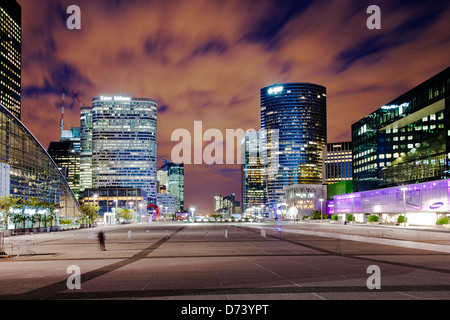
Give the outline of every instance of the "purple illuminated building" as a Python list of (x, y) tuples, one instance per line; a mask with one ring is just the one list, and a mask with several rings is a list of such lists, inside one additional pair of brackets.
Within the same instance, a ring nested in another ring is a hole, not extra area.
[(417, 184), (407, 185), (355, 193), (335, 196), (333, 201), (328, 201), (327, 206), (327, 213), (345, 216), (348, 214), (355, 214), (356, 221), (363, 222), (367, 221), (367, 217), (372, 214), (380, 215), (381, 222), (396, 222), (399, 215), (406, 215), (409, 224), (424, 225), (434, 225), (439, 217), (447, 215), (450, 211), (450, 180), (439, 180)]

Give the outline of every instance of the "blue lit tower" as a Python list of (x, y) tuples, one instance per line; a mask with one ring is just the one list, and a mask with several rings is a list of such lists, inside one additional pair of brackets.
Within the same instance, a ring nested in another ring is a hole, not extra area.
[(322, 150), (326, 146), (327, 138), (326, 97), (326, 87), (309, 83), (287, 83), (261, 88), (261, 127), (264, 163), (266, 176), (268, 208), (272, 213), (285, 203), (285, 186), (300, 184), (322, 184)]

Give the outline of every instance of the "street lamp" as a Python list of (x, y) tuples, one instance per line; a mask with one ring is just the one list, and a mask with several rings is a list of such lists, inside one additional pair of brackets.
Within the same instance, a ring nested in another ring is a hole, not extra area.
[(403, 191), (403, 209), (404, 223), (404, 227), (406, 227), (406, 192), (407, 188), (403, 187), (404, 188), (401, 188), (402, 193)]
[(323, 219), (323, 203), (324, 199), (319, 199), (319, 200), (321, 204), (321, 223)]
[(196, 209), (194, 208), (190, 208), (190, 209), (192, 213), (192, 219), (194, 219), (194, 214)]

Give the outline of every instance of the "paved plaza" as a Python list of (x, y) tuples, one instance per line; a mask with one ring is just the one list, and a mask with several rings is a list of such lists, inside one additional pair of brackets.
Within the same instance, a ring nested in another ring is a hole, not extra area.
[[(359, 225), (342, 225), (326, 223), (206, 223), (154, 222), (150, 224), (136, 224), (10, 237), (5, 239), (7, 249), (12, 250), (10, 258), (0, 260), (0, 300), (84, 300), (88, 299), (153, 300), (256, 300), (260, 301), (281, 300), (433, 300), (450, 298), (450, 232), (446, 229), (429, 229)], [(78, 267), (81, 273), (79, 279), (80, 289), (68, 289), (68, 278), (75, 274), (67, 272), (70, 266)], [(367, 271), (370, 266), (379, 267), (379, 288), (368, 288), (368, 280), (373, 274)], [(96, 234), (101, 229), (106, 234), (106, 251), (99, 251)]]

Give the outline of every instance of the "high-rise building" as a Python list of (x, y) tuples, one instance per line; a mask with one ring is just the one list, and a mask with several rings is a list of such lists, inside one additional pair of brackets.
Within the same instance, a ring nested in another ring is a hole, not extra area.
[(323, 184), (329, 184), (338, 183), (344, 181), (352, 181), (352, 142), (341, 142), (339, 143), (328, 143), (323, 151)]
[(326, 87), (309, 83), (286, 83), (267, 87), (261, 89), (261, 130), (264, 158), (264, 164), (266, 172), (267, 195), (270, 213), (275, 213), (279, 207), (285, 204), (285, 187), (296, 184), (322, 184), (322, 151), (327, 142), (326, 93)]
[(241, 169), (242, 181), (242, 212), (246, 214), (252, 214), (258, 210), (263, 212), (267, 203), (267, 199), (265, 173), (262, 152), (262, 145), (259, 131), (247, 131), (241, 145), (242, 165)]
[(81, 127), (71, 127), (71, 129), (69, 130), (62, 130), (61, 134), (61, 138), (60, 141), (62, 142), (66, 142), (68, 141), (73, 142), (74, 148), (75, 151), (79, 153), (80, 151)]
[(1, 77), (0, 88), (0, 103), (9, 110), (20, 120), (21, 116), (21, 41), (21, 6), (14, 0), (0, 1), (0, 73)]
[(51, 142), (47, 151), (59, 168), (77, 197), (78, 199), (80, 196), (80, 127), (73, 127), (69, 130), (61, 130), (61, 137), (59, 142)]
[(109, 188), (118, 187), (143, 189), (147, 194), (149, 202), (156, 204), (157, 182), (157, 101), (149, 98), (134, 98), (127, 96), (109, 96), (93, 97), (91, 108), (85, 108), (81, 114), (81, 160), (84, 188), (89, 184), (89, 176), (92, 175), (92, 188)]
[(450, 67), (441, 72), (365, 117), (352, 125), (353, 161), (353, 188), (357, 192), (401, 185), (425, 182), (449, 178), (450, 138)]
[(223, 216), (229, 218), (234, 214), (239, 214), (241, 213), (240, 202), (235, 200), (235, 194), (231, 194), (227, 196), (223, 197), (219, 194), (215, 194), (214, 197), (214, 206), (215, 212), (216, 214), (225, 215)]
[(177, 198), (179, 205), (178, 211), (184, 211), (184, 164), (178, 164), (170, 162), (165, 158), (163, 160), (163, 164), (158, 170), (157, 176), (158, 184), (158, 193), (166, 193), (173, 196)]
[(76, 150), (74, 142), (70, 141), (62, 141), (60, 142), (51, 142), (48, 149), (48, 154), (51, 156), (55, 163), (59, 168), (61, 172), (66, 179), (73, 192), (78, 199), (80, 195), (79, 189), (80, 185), (80, 174), (79, 163), (80, 161), (79, 154)]
[(215, 213), (219, 213), (220, 209), (223, 207), (223, 198), (221, 194), (215, 194), (214, 197), (214, 211)]
[(80, 132), (80, 192), (82, 192), (86, 189), (92, 188), (92, 131), (93, 107), (83, 106), (80, 112), (80, 123), (81, 127)]

